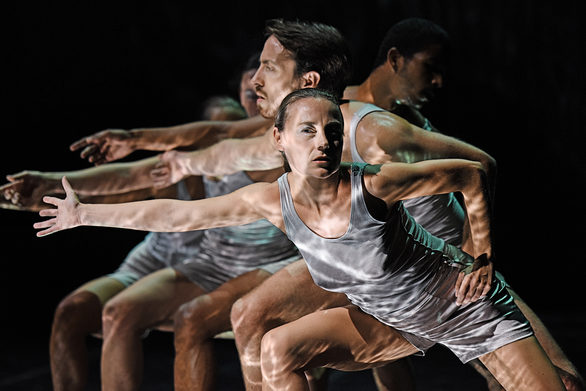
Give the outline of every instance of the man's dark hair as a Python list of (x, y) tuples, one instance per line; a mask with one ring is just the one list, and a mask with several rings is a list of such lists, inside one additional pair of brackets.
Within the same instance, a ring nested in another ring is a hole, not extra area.
[(449, 48), (449, 38), (448, 34), (442, 27), (431, 21), (420, 18), (407, 18), (396, 23), (388, 30), (379, 47), (378, 53), (374, 63), (373, 69), (383, 64), (387, 59), (387, 53), (393, 47), (397, 48), (401, 55), (408, 59), (417, 53), (426, 49), (432, 45), (441, 45), (447, 51)]
[(331, 92), (337, 97), (341, 97), (345, 88), (350, 81), (352, 70), (351, 52), (348, 43), (341, 33), (333, 26), (315, 22), (293, 21), (286, 21), (282, 19), (273, 19), (266, 22), (265, 35), (266, 39), (272, 35), (292, 54), (296, 64), (296, 75), (300, 76), (307, 72), (312, 71), (319, 73), (320, 77), (318, 88)]

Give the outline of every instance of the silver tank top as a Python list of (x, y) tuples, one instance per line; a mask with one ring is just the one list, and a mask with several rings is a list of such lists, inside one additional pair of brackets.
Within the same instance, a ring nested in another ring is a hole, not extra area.
[[(465, 216), (464, 210), (456, 198), (453, 193), (448, 193), (415, 198), (403, 201), (404, 206), (417, 222), (433, 235), (442, 238), (447, 242), (454, 245), (460, 246), (462, 241), (462, 233)], [(355, 112), (352, 118), (350, 126), (350, 145), (353, 162), (366, 163), (359, 154), (356, 145), (356, 129), (360, 121), (367, 115), (373, 112), (386, 110), (372, 104), (364, 104), (359, 110)], [(427, 130), (431, 130), (430, 124), (426, 120)]]
[[(188, 255), (197, 253), (199, 245), (204, 234), (203, 229), (198, 231), (176, 232), (152, 232), (147, 235), (145, 239), (148, 251), (163, 260), (167, 260), (171, 254), (178, 253)], [(183, 181), (179, 181), (177, 187), (177, 199), (182, 200), (190, 200), (191, 198), (187, 187)]]
[[(228, 262), (240, 263), (245, 261), (247, 268), (254, 264), (267, 264), (291, 257), (298, 257), (298, 251), (285, 234), (266, 219), (262, 219), (248, 224), (210, 229), (206, 230), (200, 245), (201, 251), (216, 255), (216, 259), (224, 259)], [(204, 178), (204, 182), (206, 198), (216, 197), (230, 193), (242, 187), (252, 184), (253, 182), (247, 174), (241, 171), (234, 174), (225, 176), (217, 180)]]
[(278, 179), (282, 212), (287, 235), (296, 245), (304, 258), (315, 283), (326, 290), (345, 293), (351, 302), (383, 322), (397, 327), (429, 302), (428, 297), (453, 298), (453, 289), (458, 272), (473, 261), (470, 256), (424, 230), (405, 210), (401, 202), (397, 202), (389, 213), (388, 221), (380, 221), (371, 216), (363, 197), (362, 180), (364, 164), (353, 163), (351, 172), (352, 196), (350, 221), (346, 233), (338, 238), (323, 238), (309, 229), (296, 213), (286, 174)]

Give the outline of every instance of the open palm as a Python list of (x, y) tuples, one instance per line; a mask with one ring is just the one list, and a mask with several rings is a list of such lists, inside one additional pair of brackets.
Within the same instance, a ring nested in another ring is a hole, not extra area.
[(61, 199), (50, 196), (43, 197), (43, 201), (48, 204), (55, 206), (55, 208), (43, 209), (38, 214), (43, 217), (51, 217), (50, 219), (35, 223), (32, 227), (42, 230), (36, 233), (38, 237), (45, 236), (55, 232), (75, 227), (80, 225), (80, 220), (78, 212), (78, 207), (80, 203), (77, 196), (73, 190), (67, 179), (63, 176), (62, 184), (66, 194), (66, 199)]

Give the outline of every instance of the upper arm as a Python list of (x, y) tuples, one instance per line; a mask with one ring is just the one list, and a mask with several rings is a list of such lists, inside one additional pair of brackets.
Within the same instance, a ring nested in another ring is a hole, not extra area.
[(375, 196), (382, 199), (391, 204), (399, 200), (407, 199), (429, 195), (461, 191), (465, 191), (471, 186), (475, 186), (479, 184), (478, 178), (483, 174), (483, 169), (479, 162), (459, 159), (436, 159), (411, 164), (405, 163), (392, 163), (372, 167), (375, 171), (364, 179), (368, 191)]
[(447, 135), (422, 129), (389, 112), (375, 112), (365, 117), (360, 123), (357, 129), (357, 145), (361, 154), (369, 164), (383, 164), (391, 161), (411, 163), (424, 160), (446, 158), (457, 158), (478, 161), (482, 163), (487, 170), (496, 163), (493, 158), (484, 151), (470, 144)]
[(255, 183), (225, 195), (194, 201), (188, 201), (187, 214), (174, 217), (180, 220), (173, 223), (176, 226), (186, 226), (190, 230), (211, 228), (246, 224), (264, 218), (274, 221), (277, 216), (280, 215), (280, 203), (275, 202), (274, 192), (277, 191), (277, 199), (278, 197), (278, 191), (272, 184), (264, 183)]

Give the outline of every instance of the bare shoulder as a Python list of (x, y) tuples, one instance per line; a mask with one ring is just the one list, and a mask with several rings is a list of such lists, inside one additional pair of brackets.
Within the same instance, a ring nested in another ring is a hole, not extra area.
[(280, 221), (281, 213), (280, 196), (277, 182), (257, 182), (246, 187), (246, 192), (242, 193), (242, 198), (253, 210), (278, 226), (274, 221)]

